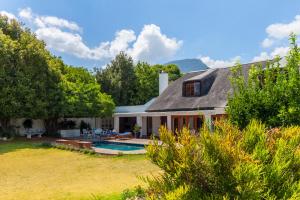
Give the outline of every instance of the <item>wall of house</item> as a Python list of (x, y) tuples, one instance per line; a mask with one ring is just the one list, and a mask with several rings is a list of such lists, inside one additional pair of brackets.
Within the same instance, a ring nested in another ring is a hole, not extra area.
[(159, 135), (159, 129), (161, 125), (160, 117), (152, 117), (152, 126), (153, 134), (155, 135)]
[(91, 126), (91, 128), (97, 128), (108, 129), (112, 129), (113, 127), (113, 119), (112, 117), (108, 117), (106, 118), (67, 118), (68, 120), (72, 120), (76, 122), (76, 127), (80, 128), (79, 127), (82, 120), (83, 121), (90, 124)]
[[(24, 127), (23, 126), (23, 122), (27, 119), (25, 118), (22, 118), (18, 119), (12, 119), (10, 123), (11, 123), (11, 125), (15, 126), (17, 130), (18, 133), (23, 136), (24, 134), (25, 136), (25, 132), (26, 132)], [(43, 120), (37, 119), (31, 121), (34, 123), (32, 124), (32, 128), (37, 129), (44, 129), (44, 124)]]
[(142, 117), (142, 124), (141, 135), (146, 136), (147, 134), (147, 117)]
[[(76, 122), (76, 126), (79, 130), (80, 122), (83, 121), (90, 124), (92, 129), (93, 128), (112, 129), (113, 127), (113, 118), (110, 117), (106, 118), (66, 118), (67, 120), (71, 120)], [(26, 132), (25, 128), (23, 126), (23, 122), (27, 119), (25, 118), (20, 118), (18, 119), (12, 119), (10, 123), (11, 123), (11, 125), (15, 126), (18, 132), (21, 136), (24, 136)], [(43, 120), (39, 119), (32, 119), (33, 123), (32, 128), (35, 129), (44, 129), (44, 124)], [(60, 119), (58, 120), (60, 121), (64, 120), (62, 119), (64, 118)]]

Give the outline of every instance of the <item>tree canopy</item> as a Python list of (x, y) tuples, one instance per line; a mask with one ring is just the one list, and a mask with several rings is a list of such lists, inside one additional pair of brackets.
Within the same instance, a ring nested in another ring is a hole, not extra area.
[(111, 99), (111, 97), (104, 93), (99, 92), (101, 91), (100, 85), (96, 81), (94, 76), (84, 68), (80, 67), (64, 66), (62, 71), (63, 79), (63, 88), (66, 104), (65, 102), (65, 107), (66, 105), (64, 116), (67, 117), (84, 117), (82, 116), (96, 117), (100, 116), (102, 117), (107, 116), (111, 116), (114, 108), (114, 104)]
[(44, 42), (37, 39), (36, 36), (27, 29), (23, 27), (15, 20), (10, 20), (6, 17), (0, 16), (0, 108), (0, 122), (3, 127), (7, 127), (11, 118), (36, 118), (45, 119), (47, 128), (47, 122), (51, 121), (55, 124), (58, 118), (67, 116), (78, 117), (89, 117), (110, 115), (115, 107), (111, 97), (101, 92), (101, 86), (95, 81), (95, 76), (83, 68), (78, 68), (70, 66), (66, 66), (61, 59), (54, 56), (47, 50)]
[(98, 82), (102, 87), (103, 91), (112, 96), (116, 105), (132, 105), (133, 103), (131, 100), (135, 94), (135, 80), (136, 78), (134, 72), (134, 66), (132, 58), (122, 51), (121, 53), (117, 55), (105, 69), (98, 70), (96, 75)]
[(241, 65), (238, 65), (232, 69), (232, 76), (231, 80), (233, 88), (233, 95), (229, 97), (227, 112), (232, 122), (239, 126), (240, 128), (244, 128), (249, 123), (251, 119), (258, 119), (272, 127), (278, 126), (299, 125), (300, 123), (300, 75), (299, 71), (300, 57), (300, 51), (296, 41), (295, 35), (292, 35), (290, 39), (291, 43), (290, 51), (286, 57), (286, 63), (282, 66), (280, 57), (268, 62), (265, 67), (258, 65), (254, 65), (250, 68), (248, 79), (246, 80), (243, 75)]
[(136, 64), (133, 63), (132, 58), (123, 52), (122, 52), (115, 57), (115, 59), (104, 69), (100, 69), (96, 70), (96, 75), (98, 83), (102, 86), (103, 91), (109, 94), (113, 97), (115, 103), (120, 106), (129, 105), (141, 105), (145, 103), (158, 95), (159, 89), (158, 85), (159, 73), (163, 71), (169, 74), (169, 81), (173, 81), (181, 77), (181, 73), (179, 68), (175, 64), (163, 65), (151, 65), (145, 62), (139, 62)]

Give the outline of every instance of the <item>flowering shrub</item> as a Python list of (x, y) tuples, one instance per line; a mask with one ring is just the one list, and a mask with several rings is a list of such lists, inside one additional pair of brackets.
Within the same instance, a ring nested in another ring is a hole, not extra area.
[(258, 121), (252, 120), (246, 128), (242, 131), (228, 122), (224, 121), (216, 122), (215, 132), (211, 133), (205, 126), (200, 132), (200, 135), (194, 135), (186, 128), (179, 132), (176, 137), (164, 127), (160, 127), (160, 137), (162, 144), (157, 141), (147, 147), (148, 157), (165, 172), (160, 177), (147, 177), (144, 179), (148, 182), (147, 197), (150, 199), (185, 199), (189, 200), (194, 199), (300, 199), (300, 127), (296, 126), (286, 128), (267, 130), (264, 124)]

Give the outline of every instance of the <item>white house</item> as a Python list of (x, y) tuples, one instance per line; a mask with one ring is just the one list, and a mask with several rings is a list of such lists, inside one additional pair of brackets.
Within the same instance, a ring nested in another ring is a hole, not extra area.
[[(222, 117), (226, 117), (225, 108), (226, 108), (228, 95), (233, 91), (229, 79), (231, 72), (230, 68), (225, 68), (211, 69), (187, 73), (180, 78), (168, 85), (168, 74), (162, 72), (159, 76), (159, 96), (151, 100), (144, 105), (132, 106), (123, 106), (117, 107), (113, 116), (114, 120), (114, 129), (118, 132), (132, 131), (134, 125), (136, 124), (141, 127), (141, 131), (142, 137), (148, 137), (152, 134), (157, 134), (160, 126), (165, 125), (172, 131), (180, 130), (183, 126), (187, 126), (191, 129), (198, 130), (203, 124), (203, 122), (207, 122), (210, 126), (214, 120)], [(253, 63), (252, 63), (242, 65), (244, 76), (247, 78), (248, 71)], [(267, 62), (261, 62), (262, 66)]]

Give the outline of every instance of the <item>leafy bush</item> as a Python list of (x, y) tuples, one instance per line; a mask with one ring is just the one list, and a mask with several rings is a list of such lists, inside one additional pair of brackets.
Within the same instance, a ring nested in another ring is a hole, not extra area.
[(165, 172), (159, 177), (148, 177), (144, 178), (148, 183), (147, 196), (151, 199), (185, 199), (189, 200), (196, 199), (300, 199), (300, 127), (296, 126), (286, 128), (267, 130), (265, 125), (258, 121), (252, 120), (248, 126), (242, 131), (233, 125), (224, 121), (215, 122), (215, 132), (211, 133), (207, 127), (203, 127), (200, 135), (194, 135), (186, 128), (179, 132), (177, 138), (173, 134), (164, 127), (160, 128), (161, 145), (156, 141), (147, 147), (147, 153), (150, 159)]
[(293, 34), (290, 39), (291, 43), (290, 51), (286, 57), (286, 64), (282, 64), (279, 58), (273, 60), (266, 63), (266, 66), (261, 66), (260, 63), (252, 66), (249, 71), (247, 76), (245, 76), (246, 73), (242, 66), (238, 65), (232, 69), (232, 74), (231, 81), (233, 88), (233, 94), (229, 97), (227, 110), (230, 120), (241, 128), (243, 128), (249, 123), (251, 119), (259, 119), (268, 126), (275, 127), (279, 126), (300, 125), (300, 72), (299, 68), (300, 62), (300, 50), (297, 44), (296, 38)]
[(145, 197), (145, 193), (144, 189), (140, 186), (135, 187), (133, 190), (131, 190), (127, 189), (122, 192), (121, 199), (124, 200), (131, 200), (131, 199), (133, 200), (140, 199)]
[(95, 155), (96, 153), (93, 149), (79, 148), (75, 147), (71, 145), (57, 144), (52, 144), (50, 143), (52, 147), (63, 150), (74, 151), (76, 151), (84, 154)]
[(10, 127), (3, 129), (5, 128), (0, 127), (0, 137), (5, 137), (9, 139), (11, 139), (15, 137), (16, 135), (17, 137), (17, 133), (14, 127), (12, 126), (8, 126)]
[(58, 125), (59, 125), (59, 129), (66, 130), (70, 129), (74, 129), (76, 126), (76, 122), (72, 120), (63, 119), (65, 120), (61, 121)]
[(42, 147), (47, 148), (53, 147), (52, 146), (51, 142), (43, 142), (39, 145)]
[(25, 129), (29, 129), (32, 128), (33, 124), (33, 123), (32, 119), (26, 119), (25, 121), (24, 119), (23, 126)]
[(81, 119), (80, 126), (80, 131), (82, 132), (83, 129), (91, 129), (91, 125), (90, 124), (85, 122), (82, 120)]

